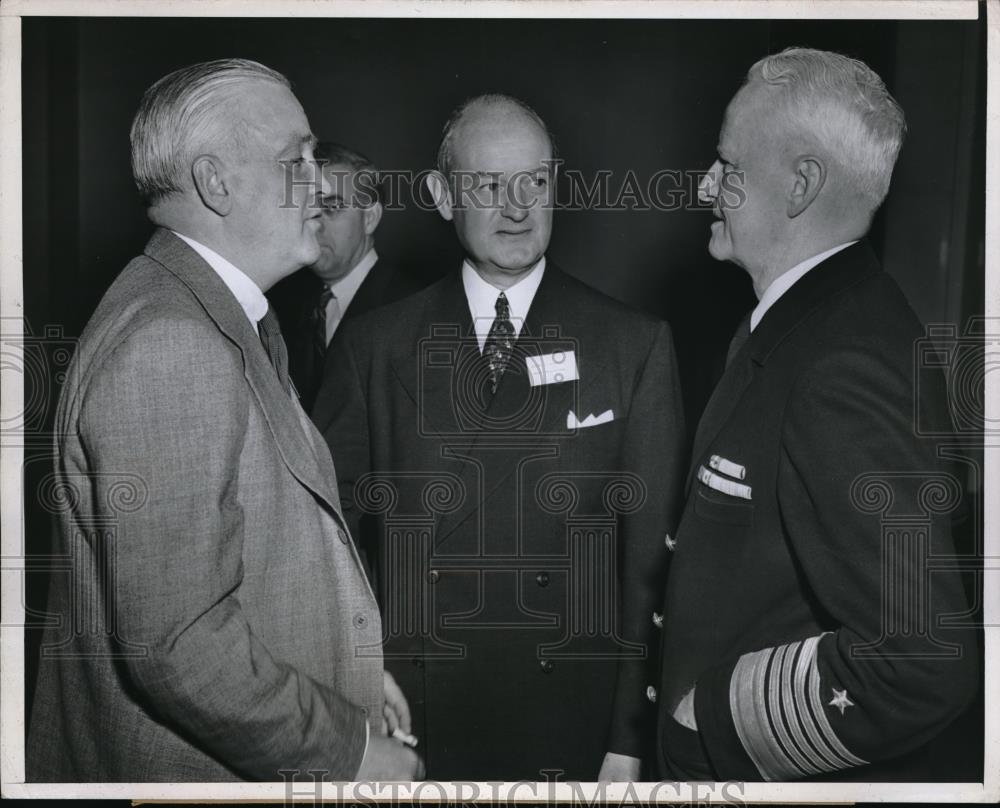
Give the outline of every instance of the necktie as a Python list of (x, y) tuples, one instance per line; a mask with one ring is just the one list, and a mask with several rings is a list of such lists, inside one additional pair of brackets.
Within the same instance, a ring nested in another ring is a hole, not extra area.
[(326, 326), (326, 344), (329, 344), (342, 319), (342, 312), (340, 306), (339, 300), (334, 292), (330, 290), (330, 296), (325, 308)]
[(313, 325), (313, 348), (317, 361), (317, 367), (322, 368), (328, 343), (327, 336), (327, 307), (333, 296), (331, 289), (324, 283), (312, 315)]
[(279, 323), (273, 309), (269, 307), (263, 318), (258, 323), (258, 330), (260, 338), (270, 361), (284, 390), (290, 393), (287, 352), (281, 333)]
[(732, 338), (727, 351), (726, 362), (727, 367), (746, 342), (750, 335), (751, 312), (747, 313), (738, 326), (734, 335)]
[(512, 352), (515, 331), (510, 319), (509, 303), (505, 295), (502, 291), (498, 296), (495, 306), (496, 316), (487, 337), (484, 347), (484, 356), (488, 361), (493, 393), (496, 393), (498, 383), (504, 372)]

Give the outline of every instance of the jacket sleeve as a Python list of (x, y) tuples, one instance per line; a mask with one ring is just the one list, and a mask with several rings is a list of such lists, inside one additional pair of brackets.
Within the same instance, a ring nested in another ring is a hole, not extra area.
[(640, 758), (649, 747), (656, 711), (647, 696), (647, 690), (658, 678), (662, 598), (668, 555), (667, 539), (673, 536), (680, 516), (684, 469), (687, 457), (682, 402), (676, 358), (669, 325), (660, 323), (636, 382), (628, 418), (621, 469), (641, 478), (645, 491), (642, 506), (620, 518), (621, 545), (622, 640), (646, 648), (645, 659), (623, 657), (619, 662), (609, 751)]
[(334, 780), (355, 777), (364, 751), (367, 721), (362, 709), (302, 672), (274, 657), (257, 633), (239, 600), (245, 538), (257, 527), (244, 521), (239, 496), (268, 496), (267, 490), (247, 493), (237, 470), (246, 441), (250, 397), (238, 352), (214, 330), (202, 322), (178, 317), (155, 320), (129, 335), (89, 381), (81, 411), (80, 435), (96, 485), (95, 507), (108, 501), (118, 473), (138, 474), (149, 488), (148, 502), (119, 515), (115, 547), (115, 617), (120, 638), (144, 649), (144, 655), (123, 654), (123, 671), (145, 709), (244, 778), (278, 780), (280, 768), (326, 770)]
[(908, 369), (886, 359), (875, 344), (840, 348), (804, 372), (794, 385), (784, 417), (777, 492), (785, 534), (801, 572), (802, 585), (830, 630), (774, 647), (755, 650), (701, 675), (696, 687), (695, 706), (698, 725), (715, 769), (727, 778), (786, 780), (826, 773), (900, 755), (928, 741), (967, 706), (977, 689), (977, 652), (972, 630), (948, 626), (940, 617), (965, 613), (967, 605), (958, 573), (944, 564), (929, 565), (931, 555), (941, 561), (954, 554), (947, 513), (958, 494), (957, 482), (941, 473), (932, 448), (914, 433), (914, 383)]

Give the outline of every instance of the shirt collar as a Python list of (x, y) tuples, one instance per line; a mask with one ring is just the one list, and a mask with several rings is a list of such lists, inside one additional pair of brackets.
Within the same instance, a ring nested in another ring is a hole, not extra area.
[(191, 238), (175, 231), (171, 231), (200, 255), (219, 276), (242, 307), (247, 317), (255, 327), (268, 310), (268, 301), (256, 283), (234, 265), (210, 248)]
[(501, 291), (505, 294), (509, 305), (511, 322), (515, 330), (515, 336), (519, 336), (523, 324), (542, 279), (546, 264), (544, 255), (533, 268), (515, 284), (505, 290), (498, 289), (485, 281), (467, 260), (462, 265), (462, 280), (480, 350), (484, 350), (486, 340), (496, 316), (496, 301)]
[(751, 315), (750, 326), (751, 332), (757, 327), (764, 315), (777, 301), (786, 292), (809, 271), (828, 258), (858, 241), (855, 240), (841, 244), (807, 259), (792, 267), (777, 278), (767, 287)]
[(364, 256), (361, 260), (346, 276), (331, 283), (327, 284), (338, 301), (341, 312), (345, 312), (362, 284), (379, 258), (373, 247)]

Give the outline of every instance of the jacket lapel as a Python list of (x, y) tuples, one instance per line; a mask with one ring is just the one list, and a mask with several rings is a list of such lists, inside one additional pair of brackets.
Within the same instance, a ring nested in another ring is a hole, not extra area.
[(324, 474), (323, 465), (332, 473), (332, 465), (322, 463), (314, 443), (307, 434), (299, 417), (298, 406), (283, 390), (257, 334), (240, 305), (221, 279), (194, 250), (167, 230), (158, 229), (147, 244), (145, 254), (162, 265), (189, 289), (221, 332), (239, 348), (243, 357), (245, 377), (264, 414), (283, 462), (296, 479), (316, 496), (342, 521), (336, 493), (332, 486), (333, 474)]
[[(436, 543), (443, 541), (488, 501), (516, 470), (523, 458), (537, 447), (556, 447), (557, 434), (567, 433), (565, 422), (568, 410), (579, 412), (580, 393), (601, 377), (602, 365), (589, 363), (578, 337), (586, 330), (582, 314), (574, 303), (570, 281), (555, 265), (549, 263), (530, 307), (507, 368), (494, 395), (484, 395), (485, 406), (479, 427), (459, 441), (452, 441), (452, 451), (483, 461), (482, 467), (489, 466), (489, 478), (482, 481), (482, 490), (470, 479), (478, 464), (470, 459), (464, 462), (460, 476), (467, 492), (478, 492), (478, 496), (468, 496), (462, 506), (453, 513), (442, 516), (436, 528)], [(528, 358), (561, 351), (574, 351), (581, 379), (531, 387), (527, 366)], [(459, 281), (461, 304), (467, 313), (468, 305)], [(476, 360), (486, 369), (476, 343)], [(487, 465), (485, 452), (494, 456)], [(446, 406), (455, 406), (449, 402), (441, 402)]]
[(726, 368), (708, 403), (697, 428), (687, 485), (689, 489), (697, 467), (703, 460), (704, 453), (737, 408), (744, 393), (775, 349), (806, 319), (818, 309), (826, 305), (838, 294), (874, 271), (879, 271), (879, 265), (867, 240), (862, 240), (832, 256), (809, 271), (774, 303)]

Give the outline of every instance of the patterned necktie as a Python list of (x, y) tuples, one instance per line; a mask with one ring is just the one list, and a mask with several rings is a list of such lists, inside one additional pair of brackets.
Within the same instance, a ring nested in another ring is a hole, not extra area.
[(510, 320), (509, 302), (502, 291), (498, 297), (495, 305), (496, 317), (487, 336), (484, 348), (484, 356), (488, 361), (493, 394), (496, 392), (499, 381), (503, 374), (512, 353), (513, 341), (515, 333), (513, 325)]
[(317, 361), (317, 367), (323, 367), (326, 352), (328, 343), (327, 338), (327, 307), (333, 297), (333, 293), (328, 285), (324, 283), (315, 307), (313, 311), (313, 348)]
[(749, 338), (751, 332), (750, 329), (752, 310), (745, 315), (741, 321), (729, 345), (726, 358), (726, 366), (728, 366)]
[(263, 318), (258, 323), (258, 333), (269, 359), (277, 374), (279, 381), (286, 392), (291, 393), (289, 380), (287, 350), (282, 337), (278, 320), (272, 308), (269, 307)]

